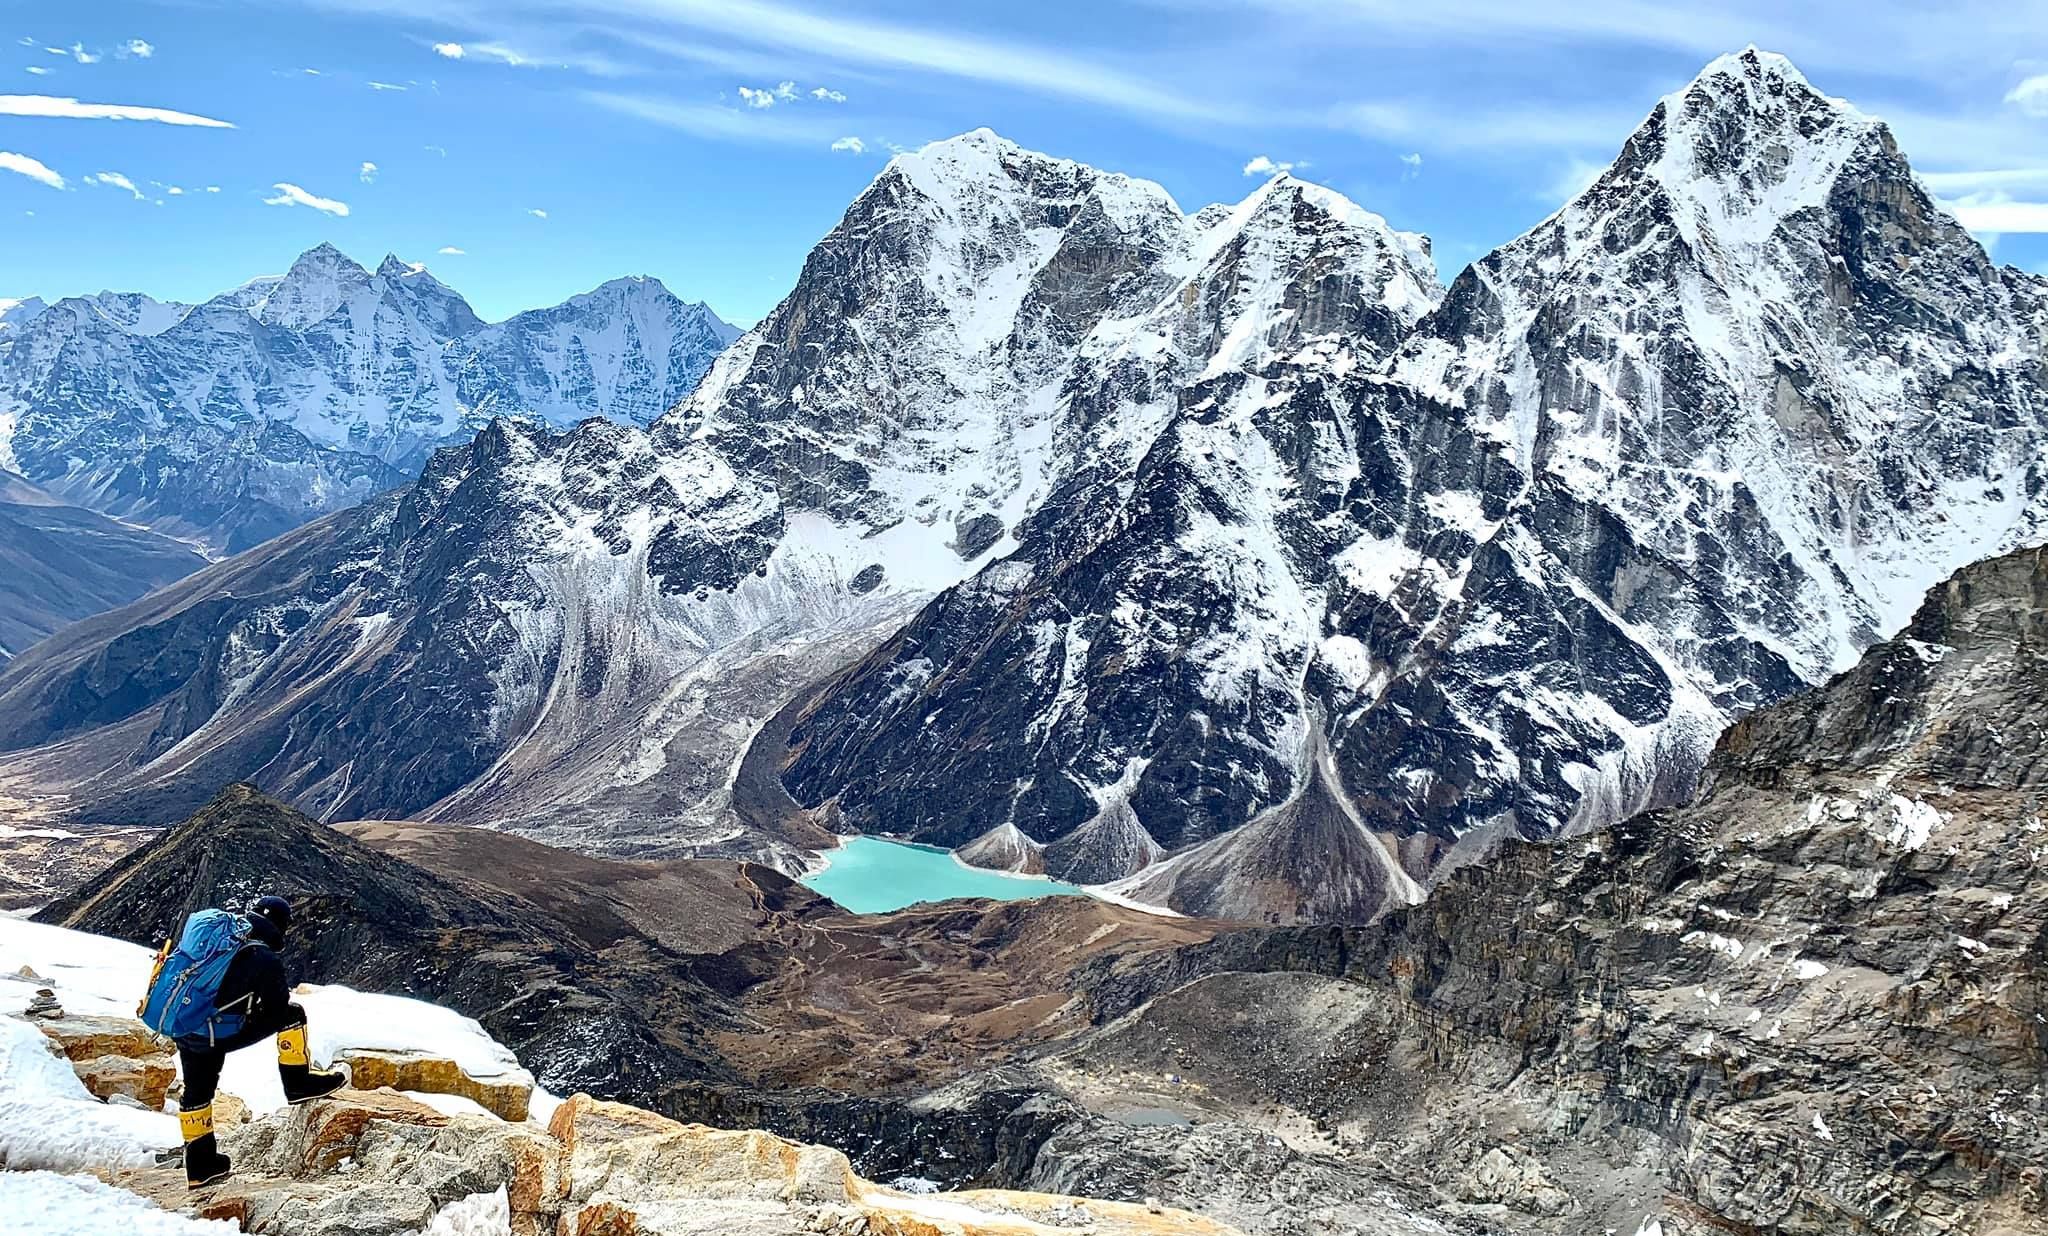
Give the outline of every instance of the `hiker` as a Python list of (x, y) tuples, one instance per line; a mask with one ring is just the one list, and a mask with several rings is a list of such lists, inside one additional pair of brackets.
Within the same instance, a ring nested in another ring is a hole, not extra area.
[(231, 1161), (218, 1150), (213, 1128), (213, 1102), (227, 1053), (274, 1035), (284, 1096), (294, 1105), (332, 1092), (347, 1083), (347, 1073), (311, 1068), (304, 1009), (291, 1001), (280, 952), (292, 913), (287, 900), (268, 894), (257, 899), (245, 915), (210, 908), (189, 916), (179, 937), (164, 944), (142, 1012), (145, 1023), (177, 1044), (183, 1078), (180, 1113), (188, 1187), (199, 1188), (229, 1175)]

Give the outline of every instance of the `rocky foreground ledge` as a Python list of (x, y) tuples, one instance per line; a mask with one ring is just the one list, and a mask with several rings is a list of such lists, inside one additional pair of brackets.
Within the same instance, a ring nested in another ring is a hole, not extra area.
[(497, 1193), (514, 1236), (676, 1236), (714, 1232), (732, 1236), (786, 1236), (825, 1232), (847, 1236), (1033, 1236), (1059, 1232), (1111, 1236), (1231, 1236), (1236, 1230), (1169, 1208), (998, 1190), (922, 1196), (888, 1189), (855, 1175), (844, 1154), (755, 1131), (727, 1131), (677, 1122), (631, 1106), (578, 1095), (558, 1107), (547, 1125), (441, 1111), (393, 1090), (349, 1091), (236, 1126), (220, 1138), (238, 1170), (227, 1182), (192, 1195), (175, 1167), (116, 1173), (109, 1179), (170, 1209), (238, 1222), (246, 1232), (317, 1236), (397, 1236), (425, 1229), (444, 1206)]
[[(243, 1232), (283, 1236), (875, 1236), (1243, 1236), (1236, 1228), (1165, 1207), (1002, 1190), (943, 1193), (907, 1192), (868, 1181), (837, 1151), (752, 1130), (719, 1130), (580, 1094), (561, 1102), (536, 1088), (523, 1070), (482, 1078), (435, 1052), (356, 1049), (341, 1053), (358, 1088), (251, 1118), (248, 1104), (224, 1091), (215, 1101), (218, 1138), (236, 1166), (228, 1180), (194, 1193), (186, 1187), (182, 1165), (106, 1146), (104, 1157), (73, 1160), (106, 1182), (171, 1212), (236, 1224)], [(27, 1039), (68, 1064), (83, 1086), (77, 1101), (160, 1113), (177, 1098), (174, 1058), (132, 1018), (66, 1012), (52, 988), (41, 988), (17, 1018), (41, 1033)], [(0, 1145), (0, 1168), (28, 1170), (57, 1164), (13, 1158)]]

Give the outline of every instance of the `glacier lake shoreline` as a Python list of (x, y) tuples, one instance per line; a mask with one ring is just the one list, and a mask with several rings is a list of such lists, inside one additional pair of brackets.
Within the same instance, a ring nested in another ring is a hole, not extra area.
[(972, 866), (946, 848), (865, 835), (842, 836), (840, 848), (819, 853), (823, 866), (800, 877), (800, 883), (856, 914), (890, 913), (914, 905), (956, 899), (1026, 900), (1050, 896), (1091, 896), (1091, 890), (1038, 874), (1008, 872)]

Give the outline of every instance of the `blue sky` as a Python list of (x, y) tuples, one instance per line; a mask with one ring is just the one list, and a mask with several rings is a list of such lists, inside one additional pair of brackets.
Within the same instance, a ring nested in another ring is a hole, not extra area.
[(387, 251), (428, 264), (490, 319), (559, 299), (621, 274), (652, 274), (741, 324), (761, 316), (786, 292), (805, 254), (897, 146), (909, 147), (984, 124), (1029, 147), (1161, 181), (1187, 209), (1245, 195), (1268, 165), (1284, 164), (1433, 239), (1444, 276), (1542, 218), (1608, 158), (1659, 96), (1684, 84), (1714, 55), (1752, 43), (1789, 54), (1820, 87), (1889, 120), (1915, 164), (2005, 261), (2048, 272), (2048, 4), (1963, 0), (1928, 18), (1920, 3), (1744, 0), (1698, 7), (1625, 0), (1045, 0), (1023, 5), (803, 0), (94, 0), (0, 0), (0, 296), (56, 295), (113, 288), (193, 300), (284, 265), (323, 239), (372, 264)]

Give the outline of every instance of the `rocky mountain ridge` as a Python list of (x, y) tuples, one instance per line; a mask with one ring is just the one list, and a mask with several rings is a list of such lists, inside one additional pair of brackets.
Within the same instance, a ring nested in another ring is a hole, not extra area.
[(325, 243), (301, 255), (284, 275), (261, 278), (199, 305), (167, 304), (133, 292), (13, 303), (0, 330), (0, 463), (83, 505), (236, 553), (322, 513), (356, 504), (415, 475), (432, 449), (470, 436), (493, 416), (510, 416), (564, 427), (591, 416), (645, 423), (685, 395), (735, 332), (701, 304), (686, 304), (653, 279), (618, 279), (566, 302), (489, 325), (423, 266), (389, 256), (372, 272)]
[[(1820, 689), (1750, 713), (1721, 736), (1695, 801), (1564, 842), (1507, 844), (1489, 863), (1455, 871), (1419, 906), (1391, 913), (1371, 928), (1305, 927), (1229, 934), (1174, 954), (1107, 960), (1082, 980), (1106, 1034), (1083, 1052), (1096, 1069), (1174, 1068), (1194, 1087), (1271, 1086), (1353, 1151), (1393, 1172), (1444, 1180), (1448, 1166), (1491, 1151), (1564, 1197), (1516, 1189), (1514, 1230), (1584, 1230), (1635, 1218), (1658, 1192), (1664, 1233), (2026, 1233), (2048, 1224), (2040, 1176), (2048, 1037), (2048, 922), (2041, 702), (2048, 693), (2048, 554), (2035, 548), (1969, 566), (1932, 590), (1906, 629)], [(1367, 1081), (1335, 1087), (1294, 1075), (1286, 1049), (1240, 1061), (1221, 1045), (1251, 1046), (1228, 1016), (1285, 989), (1325, 1010), (1310, 1058), (1319, 1078), (1359, 1071)]]
[(1726, 720), (1819, 681), (1904, 617), (1910, 597), (1964, 563), (2044, 534), (2043, 281), (2000, 267), (1924, 193), (1885, 128), (1755, 49), (1721, 59), (1655, 108), (1605, 175), (1553, 217), (1438, 288), (1425, 243), (1322, 188), (1279, 176), (1236, 205), (1185, 213), (1159, 187), (1025, 151), (983, 130), (893, 159), (813, 253), (789, 298), (719, 358), (695, 393), (649, 427), (496, 425), (435, 457), (419, 482), (49, 641), (0, 680), (0, 791), (32, 792), (70, 817), (180, 819), (224, 780), (250, 776), (321, 817), (400, 816), (499, 824), (587, 850), (749, 856), (795, 870), (831, 829), (907, 835), (1194, 913), (1277, 921), (1369, 920), (1507, 837), (1555, 837), (1684, 799)]

